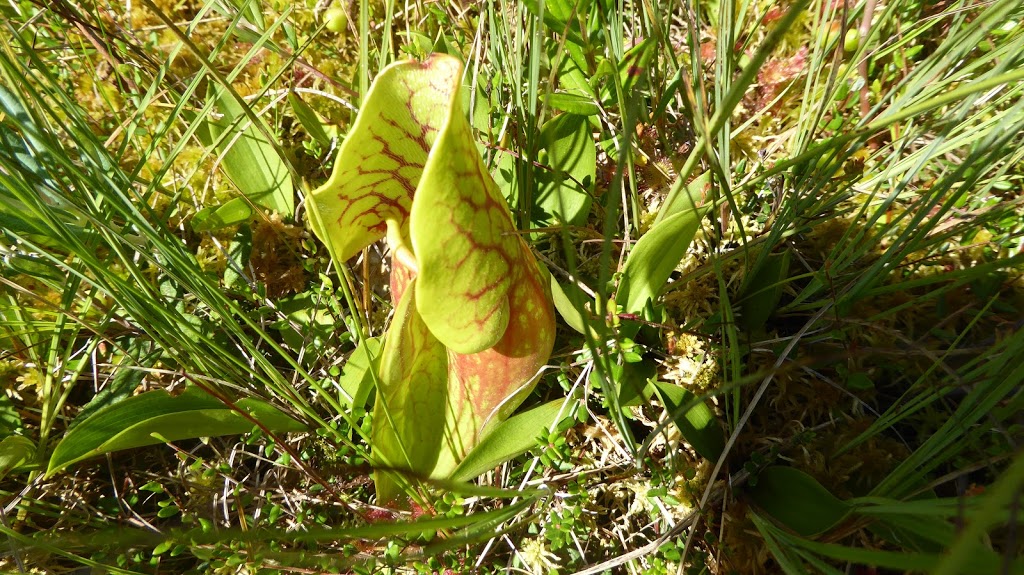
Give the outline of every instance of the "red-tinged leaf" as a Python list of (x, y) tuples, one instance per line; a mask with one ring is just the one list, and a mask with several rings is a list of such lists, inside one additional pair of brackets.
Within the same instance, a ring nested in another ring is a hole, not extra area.
[(322, 186), (311, 193), (307, 201), (313, 228), (339, 262), (343, 262), (385, 235), (387, 219), (404, 226), (412, 205), (413, 196), (437, 134), (447, 119), (446, 111), (458, 86), (457, 81), (436, 83), (440, 73), (457, 78), (462, 66), (452, 58), (434, 58), (424, 63), (403, 62), (387, 67), (374, 81), (349, 135), (341, 145), (331, 178)]
[(809, 49), (804, 45), (792, 56), (788, 58), (772, 59), (767, 62), (758, 74), (758, 93), (756, 109), (760, 109), (770, 104), (781, 92), (786, 85), (797, 77), (806, 69), (806, 60)]
[(452, 428), (455, 437), (464, 438), (452, 461), (445, 464), (445, 471), (450, 472), (472, 446), (492, 428), (512, 414), (535, 386), (540, 370), (550, 356), (554, 342), (554, 312), (548, 290), (549, 278), (531, 260), (516, 267), (524, 272), (511, 291), (510, 307), (513, 318), (502, 338), (494, 347), (478, 353), (465, 355), (449, 352), (450, 371), (449, 400), (452, 412), (458, 416)]
[[(446, 478), (489, 427), (505, 420), (529, 393), (554, 344), (554, 314), (547, 280), (522, 238), (516, 233), (507, 205), (484, 166), (460, 104), (461, 64), (449, 56), (435, 55), (423, 62), (399, 62), (385, 69), (376, 80), (348, 138), (341, 147), (332, 179), (309, 196), (311, 223), (339, 265), (369, 243), (386, 234), (393, 253), (391, 284), (393, 300), (399, 301), (382, 356), (380, 384), (374, 413), (373, 454), (382, 471), (376, 475), (380, 502), (392, 502), (411, 487), (415, 477)], [(383, 470), (409, 470), (408, 475)]]

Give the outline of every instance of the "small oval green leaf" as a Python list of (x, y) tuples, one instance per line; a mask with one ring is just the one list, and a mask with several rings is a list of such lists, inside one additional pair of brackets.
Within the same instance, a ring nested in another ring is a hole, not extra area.
[(663, 206), (659, 211), (655, 224), (659, 223), (664, 218), (682, 211), (694, 209), (702, 204), (707, 196), (711, 181), (711, 171), (706, 171), (687, 182), (678, 177), (670, 189)]
[(239, 197), (217, 206), (209, 206), (196, 213), (191, 220), (191, 226), (195, 232), (205, 232), (216, 231), (249, 220), (253, 215), (252, 205), (245, 197)]

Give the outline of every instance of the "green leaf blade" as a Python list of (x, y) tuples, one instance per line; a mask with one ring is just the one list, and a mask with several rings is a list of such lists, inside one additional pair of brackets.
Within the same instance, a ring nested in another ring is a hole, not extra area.
[[(662, 401), (682, 435), (698, 454), (711, 461), (717, 461), (725, 447), (725, 435), (712, 409), (702, 401), (696, 401), (697, 397), (691, 392), (679, 386), (664, 382), (656, 382), (655, 387)], [(694, 405), (683, 412), (684, 406)]]
[[(67, 433), (54, 450), (47, 471), (47, 477), (79, 461), (105, 453), (179, 440), (246, 433), (255, 426), (251, 420), (197, 388), (188, 388), (182, 394), (174, 396), (163, 390), (151, 391), (122, 401), (99, 411)], [(245, 399), (237, 402), (236, 407), (248, 413), (271, 431), (301, 431), (306, 429), (305, 425), (285, 415), (269, 404), (255, 399)]]
[(256, 118), (260, 125), (253, 124), (240, 103), (226, 90), (220, 90), (209, 95), (214, 101), (221, 118), (207, 120), (211, 139), (218, 143), (218, 149), (222, 154), (221, 167), (245, 198), (257, 205), (265, 207), (290, 219), (294, 214), (294, 186), (288, 165), (265, 135), (270, 133), (270, 128), (262, 119)]
[(852, 509), (850, 505), (834, 496), (811, 476), (795, 468), (783, 466), (771, 466), (761, 471), (758, 475), (756, 484), (748, 492), (753, 502), (784, 526), (803, 536), (808, 537), (824, 533), (839, 524), (851, 513)]
[(349, 357), (338, 380), (338, 384), (345, 393), (342, 401), (351, 406), (356, 413), (361, 413), (374, 387), (374, 373), (379, 367), (382, 345), (381, 338), (366, 338), (361, 342)]
[(532, 218), (537, 226), (548, 226), (561, 224), (580, 225), (585, 221), (592, 203), (590, 192), (596, 176), (597, 147), (592, 136), (590, 124), (585, 116), (574, 114), (561, 114), (546, 123), (542, 129), (541, 138), (545, 143), (545, 149), (550, 170), (538, 173), (538, 189), (534, 200), (544, 215)]
[(536, 437), (556, 420), (565, 400), (555, 400), (509, 418), (484, 437), (466, 456), (451, 474), (451, 479), (455, 481), (468, 481), (505, 462), (526, 452), (536, 444)]
[(654, 300), (688, 249), (708, 208), (706, 205), (700, 207), (681, 211), (666, 218), (641, 237), (630, 253), (625, 264), (616, 300), (629, 313), (637, 314), (642, 313), (648, 301)]

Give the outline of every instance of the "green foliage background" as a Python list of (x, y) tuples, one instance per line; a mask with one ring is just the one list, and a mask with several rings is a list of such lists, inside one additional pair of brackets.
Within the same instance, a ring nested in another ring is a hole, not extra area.
[[(840, 573), (865, 569), (941, 573), (1024, 573), (1019, 536), (1022, 453), (1022, 176), (1024, 172), (1024, 10), (1016, 0), (723, 2), (497, 1), (474, 3), (156, 1), (122, 4), (23, 1), (0, 6), (0, 534), (0, 565), (9, 570), (121, 572), (416, 572)], [(390, 62), (433, 52), (451, 53), (465, 61), (464, 102), (482, 155), (509, 202), (519, 231), (556, 280), (559, 332), (550, 366), (508, 433), (448, 481), (428, 482), (409, 509), (378, 508), (370, 479), (371, 367), (390, 317), (386, 247), (375, 244), (339, 268), (305, 228), (305, 192), (322, 184), (374, 75)], [(201, 439), (147, 432), (152, 447), (111, 450), (57, 471), (60, 440), (155, 390), (187, 389), (235, 435)], [(252, 415), (260, 408), (283, 419), (274, 425)]]

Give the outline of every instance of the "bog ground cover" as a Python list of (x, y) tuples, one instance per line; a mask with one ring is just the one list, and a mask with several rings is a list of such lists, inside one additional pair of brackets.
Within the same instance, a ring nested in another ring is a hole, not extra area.
[(0, 417), (0, 565), (5, 571), (48, 573), (1019, 573), (1024, 383), (1024, 195), (1024, 10), (1017, 1), (758, 1), (291, 2), (143, 0), (125, 4), (22, 1), (0, 5)]

